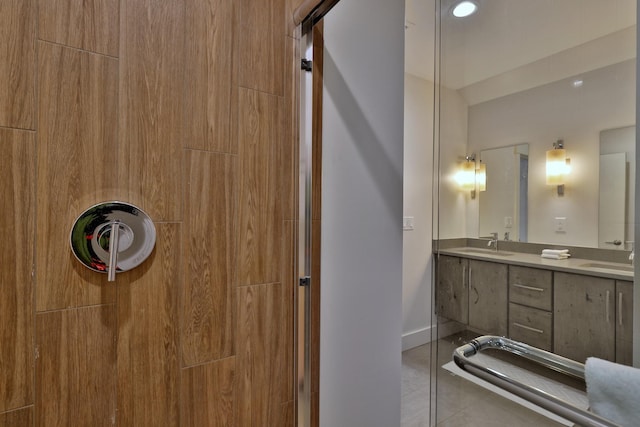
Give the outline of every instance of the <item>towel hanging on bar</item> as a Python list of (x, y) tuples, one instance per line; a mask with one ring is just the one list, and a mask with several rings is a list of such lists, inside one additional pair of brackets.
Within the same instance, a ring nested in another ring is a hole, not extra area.
[(616, 422), (622, 426), (629, 427), (640, 426), (640, 406), (637, 401), (640, 394), (640, 369), (611, 362), (593, 357), (589, 357), (585, 364), (585, 376), (587, 387), (587, 394), (591, 410), (595, 413)]

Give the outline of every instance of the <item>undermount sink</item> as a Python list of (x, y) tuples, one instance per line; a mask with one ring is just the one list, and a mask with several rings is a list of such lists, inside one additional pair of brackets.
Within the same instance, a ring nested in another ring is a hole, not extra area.
[(582, 266), (580, 267), (611, 270), (629, 272), (634, 272), (634, 267), (630, 265), (618, 264), (613, 264), (593, 262), (586, 263), (580, 265)]
[(471, 248), (462, 248), (464, 249), (459, 249), (460, 252), (467, 253), (497, 256), (512, 256), (513, 254), (514, 253), (507, 252), (497, 251), (489, 249)]

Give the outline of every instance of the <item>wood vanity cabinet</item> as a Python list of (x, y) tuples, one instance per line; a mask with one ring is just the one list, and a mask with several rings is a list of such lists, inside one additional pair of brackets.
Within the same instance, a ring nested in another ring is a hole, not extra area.
[(613, 361), (615, 360), (616, 336), (616, 284), (614, 280), (577, 274), (558, 272), (554, 272), (554, 352), (558, 354), (583, 363), (591, 356)]
[(553, 323), (552, 319), (553, 275), (552, 271), (520, 266), (509, 266), (509, 325), (508, 336), (513, 339), (552, 352), (552, 333)]
[(507, 304), (508, 286), (507, 281), (508, 265), (499, 263), (475, 260), (471, 259), (468, 266), (469, 270), (469, 307), (468, 322), (470, 327), (477, 329), (487, 334), (503, 336), (507, 335)]
[(591, 356), (630, 365), (632, 360), (633, 282), (500, 263), (439, 254), (437, 264), (436, 303), (437, 315), (467, 325), (472, 330), (485, 334), (505, 336), (583, 363)]
[(632, 333), (633, 313), (633, 282), (625, 281), (616, 281), (616, 357), (615, 362), (623, 364), (632, 365), (632, 341), (633, 337)]
[(436, 291), (436, 300), (437, 314), (442, 317), (456, 321), (487, 334), (498, 335), (507, 335), (507, 276), (508, 268), (506, 264), (462, 258), (453, 256), (440, 255), (437, 264), (438, 269)]
[(459, 322), (464, 324), (468, 324), (468, 289), (467, 285), (468, 273), (468, 264), (469, 260), (458, 257), (443, 255), (439, 255), (437, 265), (436, 304), (437, 310), (436, 314), (442, 317)]

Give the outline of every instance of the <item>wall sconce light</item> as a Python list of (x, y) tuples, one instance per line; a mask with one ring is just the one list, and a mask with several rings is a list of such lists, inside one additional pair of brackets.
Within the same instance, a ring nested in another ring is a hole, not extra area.
[(486, 182), (487, 178), (486, 171), (486, 164), (482, 163), (481, 159), (480, 162), (477, 168), (476, 169), (475, 173), (477, 188), (478, 191), (486, 191)]
[(476, 196), (476, 190), (482, 191), (486, 191), (486, 165), (480, 164), (476, 168), (475, 154), (470, 155), (465, 157), (465, 161), (461, 164), (460, 168), (456, 174), (455, 179), (460, 189), (464, 191), (470, 191), (470, 195), (473, 200)]
[(566, 156), (566, 151), (564, 148), (564, 144), (563, 140), (559, 140), (552, 144), (554, 149), (546, 151), (546, 181), (547, 185), (553, 185), (557, 186), (557, 192), (558, 196), (564, 196), (564, 188), (565, 180), (570, 171), (570, 161)]

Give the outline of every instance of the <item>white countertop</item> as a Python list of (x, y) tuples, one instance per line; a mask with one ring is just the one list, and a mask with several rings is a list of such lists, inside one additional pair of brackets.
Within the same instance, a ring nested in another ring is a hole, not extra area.
[(497, 252), (495, 250), (470, 247), (455, 247), (457, 248), (440, 249), (439, 253), (445, 255), (450, 255), (473, 259), (497, 262), (512, 265), (517, 265), (571, 273), (575, 273), (619, 280), (633, 281), (634, 275), (631, 263), (627, 264), (608, 262), (602, 262), (595, 260), (572, 258), (559, 260), (543, 258), (538, 254), (533, 254), (514, 252), (501, 251)]

